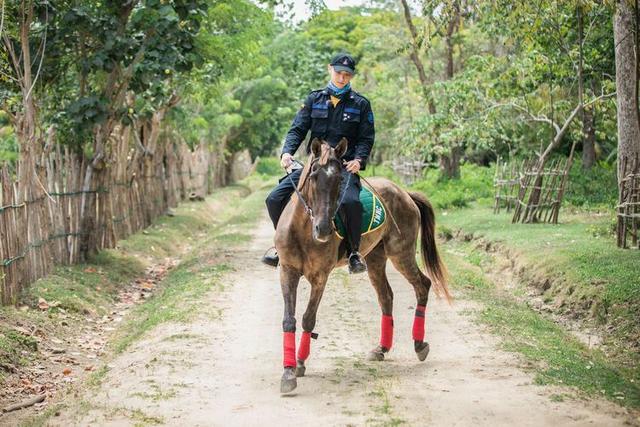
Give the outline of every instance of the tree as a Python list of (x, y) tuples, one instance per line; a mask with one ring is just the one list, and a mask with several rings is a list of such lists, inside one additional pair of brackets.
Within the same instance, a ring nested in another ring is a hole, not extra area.
[[(435, 27), (435, 32), (440, 33), (444, 41), (446, 62), (444, 80), (452, 80), (454, 73), (454, 38), (460, 27), (464, 5), (458, 0), (448, 0), (443, 2), (437, 1), (425, 1), (424, 8), (428, 21), (426, 25)], [(413, 22), (410, 9), (406, 0), (401, 0), (405, 21), (409, 30), (411, 41), (411, 47), (410, 56), (417, 69), (428, 109), (429, 114), (433, 115), (437, 114), (437, 107), (428, 81), (423, 63), (420, 57), (420, 46), (430, 47), (430, 41), (428, 35), (423, 35), (421, 39)], [(450, 141), (453, 142), (439, 151), (439, 163), (442, 176), (446, 178), (459, 178), (460, 172), (459, 168), (462, 150), (459, 141)], [(447, 104), (440, 106), (442, 114), (446, 114)], [(435, 136), (440, 132), (436, 131), (431, 134)], [(432, 123), (438, 123), (434, 119)]]
[(618, 131), (618, 181), (623, 178), (622, 164), (621, 160), (624, 156), (629, 161), (640, 155), (640, 129), (638, 115), (638, 59), (636, 55), (634, 40), (634, 35), (637, 22), (637, 11), (628, 0), (617, 0), (616, 5), (616, 11), (613, 24), (614, 30), (616, 71), (617, 107)]

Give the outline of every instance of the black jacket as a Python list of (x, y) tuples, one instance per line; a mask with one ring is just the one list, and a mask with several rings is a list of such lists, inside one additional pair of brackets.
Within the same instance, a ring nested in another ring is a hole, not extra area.
[(329, 91), (325, 88), (311, 92), (298, 112), (286, 136), (282, 154), (288, 153), (293, 155), (306, 137), (309, 130), (312, 131), (305, 150), (310, 153), (310, 142), (316, 137), (326, 141), (334, 148), (343, 137), (347, 138), (349, 144), (343, 159), (348, 161), (357, 158), (361, 160), (361, 169), (364, 170), (375, 139), (374, 118), (370, 103), (366, 98), (352, 90), (342, 96), (341, 100), (334, 109), (330, 99)]

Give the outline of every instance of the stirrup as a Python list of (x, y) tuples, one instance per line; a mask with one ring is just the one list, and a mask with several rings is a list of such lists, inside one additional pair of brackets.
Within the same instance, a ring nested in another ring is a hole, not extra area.
[(359, 252), (355, 251), (349, 255), (348, 259), (349, 273), (352, 274), (356, 274), (361, 273), (367, 271), (367, 267), (364, 258)]
[[(279, 263), (279, 257), (278, 255), (276, 250), (275, 252), (275, 247), (271, 247), (265, 252), (261, 260), (262, 263), (269, 266), (273, 267), (277, 267)], [(273, 254), (269, 253), (273, 248)]]

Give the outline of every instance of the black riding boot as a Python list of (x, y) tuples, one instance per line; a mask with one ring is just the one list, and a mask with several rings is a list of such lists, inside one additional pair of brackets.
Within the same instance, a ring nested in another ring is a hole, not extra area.
[(274, 251), (271, 254), (269, 249), (263, 256), (261, 260), (262, 263), (272, 267), (277, 267), (279, 263), (279, 257), (276, 251)]
[[(293, 171), (289, 176), (285, 176), (280, 179), (277, 187), (270, 193), (265, 201), (266, 203), (269, 215), (273, 223), (274, 229), (276, 229), (280, 217), (286, 205), (289, 201), (290, 197), (299, 181), (302, 170), (301, 168)], [(270, 252), (270, 250), (262, 257), (261, 262), (269, 266), (277, 267), (279, 263), (279, 258), (276, 251)]]
[(348, 258), (349, 272), (351, 274), (355, 274), (365, 272), (367, 271), (367, 267), (364, 259), (361, 254), (357, 251), (352, 251)]
[(359, 187), (354, 191), (355, 195), (348, 202), (343, 204), (343, 216), (346, 220), (347, 238), (349, 250), (348, 265), (350, 274), (362, 273), (368, 270), (364, 259), (359, 252), (359, 248), (361, 237), (362, 209), (363, 209), (358, 197)]

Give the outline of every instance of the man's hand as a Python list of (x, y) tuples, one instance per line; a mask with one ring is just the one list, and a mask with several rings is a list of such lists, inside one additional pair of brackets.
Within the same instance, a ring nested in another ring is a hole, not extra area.
[(292, 155), (288, 153), (284, 153), (281, 158), (281, 165), (284, 169), (288, 169), (293, 163), (293, 157)]
[(356, 173), (360, 170), (361, 166), (360, 159), (355, 159), (345, 163), (345, 168), (348, 172), (352, 173)]

